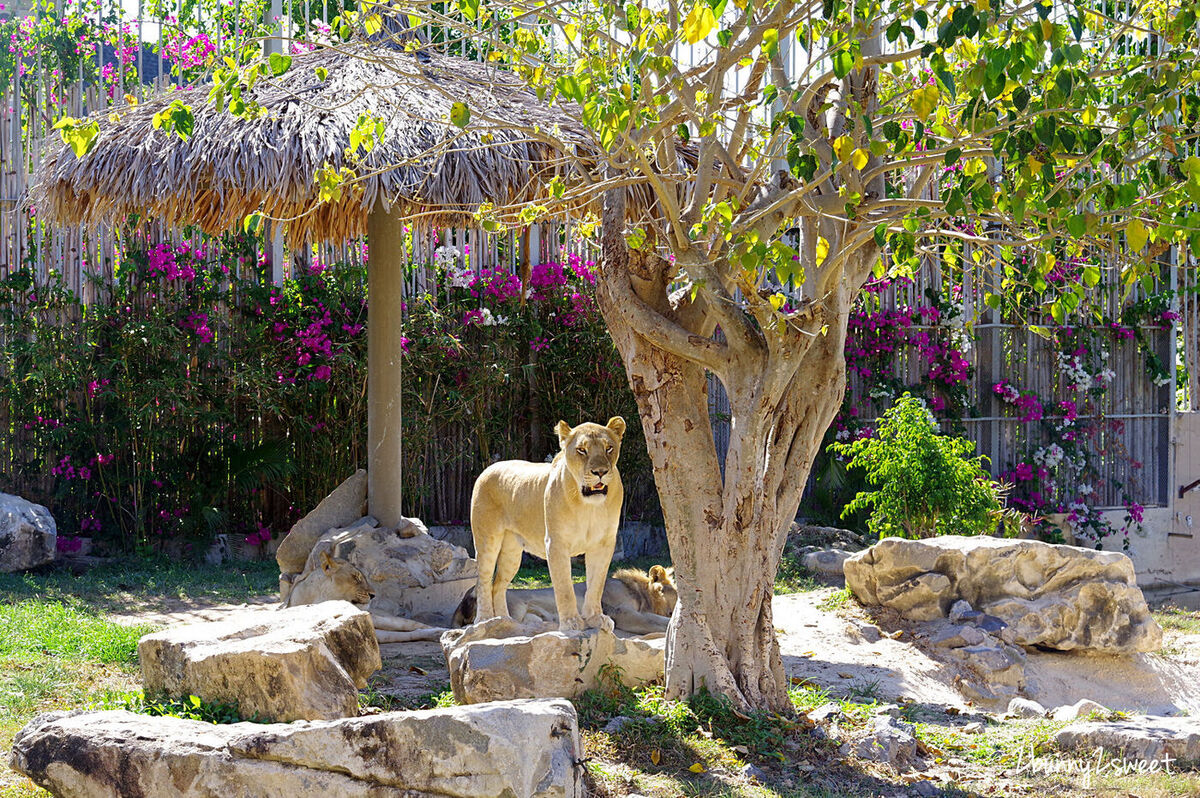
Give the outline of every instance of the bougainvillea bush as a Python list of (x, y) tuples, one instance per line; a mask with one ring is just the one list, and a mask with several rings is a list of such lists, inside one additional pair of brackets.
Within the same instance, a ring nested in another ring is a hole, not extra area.
[[(366, 297), (364, 267), (344, 264), (306, 266), (281, 287), (270, 284), (257, 241), (241, 236), (203, 243), (163, 244), (128, 236), (112, 283), (86, 307), (52, 275), (50, 284), (35, 285), (27, 271), (16, 271), (0, 284), (0, 318), (5, 330), (0, 358), (0, 412), (11, 429), (11, 462), (0, 487), (51, 505), (68, 549), (84, 534), (118, 549), (196, 550), (222, 531), (251, 547), (267, 545), (365, 460)], [(401, 316), (410, 351), (405, 359), (405, 510), (432, 523), (463, 519), (470, 480), (490, 460), (506, 457), (543, 458), (555, 444), (549, 430), (558, 418), (577, 421), (635, 412), (611, 344), (590, 299), (591, 267), (579, 260), (535, 266), (529, 288), (504, 271), (470, 268), (469, 257), (437, 272), (436, 289), (416, 297)], [(431, 515), (430, 495), (449, 471), (469, 482), (441, 515)], [(627, 482), (636, 484), (646, 456), (635, 425), (622, 463)], [(532, 408), (537, 424), (521, 424)]]

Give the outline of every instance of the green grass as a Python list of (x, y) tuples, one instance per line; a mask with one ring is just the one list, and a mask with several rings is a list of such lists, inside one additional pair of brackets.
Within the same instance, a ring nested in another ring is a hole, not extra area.
[(1164, 630), (1173, 630), (1188, 634), (1200, 634), (1200, 611), (1186, 609), (1170, 604), (1166, 604), (1152, 611), (1153, 616)]
[(218, 566), (170, 561), (163, 558), (116, 560), (101, 564), (81, 575), (76, 575), (64, 567), (45, 572), (20, 574), (0, 574), (0, 601), (18, 601), (24, 599), (48, 599), (70, 604), (83, 602), (95, 609), (110, 611), (127, 610), (163, 599), (202, 600), (217, 602), (243, 602), (254, 597), (278, 592), (278, 567), (273, 561), (227, 564)]
[(57, 659), (88, 660), (103, 663), (121, 663), (132, 664), (136, 662), (138, 639), (157, 628), (148, 625), (126, 626), (111, 622), (75, 605), (66, 605), (56, 601), (26, 599), (13, 604), (0, 605), (0, 657), (14, 657), (22, 655), (40, 655)]

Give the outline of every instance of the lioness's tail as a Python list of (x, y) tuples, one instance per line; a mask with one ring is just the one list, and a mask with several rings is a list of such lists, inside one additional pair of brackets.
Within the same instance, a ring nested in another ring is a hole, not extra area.
[(472, 585), (464, 595), (456, 609), (453, 616), (452, 623), (453, 627), (459, 628), (471, 625), (475, 621), (477, 605), (476, 600), (476, 586)]

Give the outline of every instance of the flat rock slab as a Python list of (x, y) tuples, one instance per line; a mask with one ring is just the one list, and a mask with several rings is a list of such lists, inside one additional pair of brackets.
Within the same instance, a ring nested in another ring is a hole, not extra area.
[(207, 701), (236, 704), (243, 717), (257, 716), (273, 721), (315, 720), (351, 717), (358, 714), (358, 689), (366, 686), (366, 679), (382, 666), (370, 615), (345, 601), (334, 601), (282, 610), (254, 610), (238, 613), (222, 621), (187, 625), (148, 635), (138, 643), (144, 691), (149, 695), (165, 695), (178, 698), (195, 695)]
[(282, 574), (294, 574), (302, 571), (314, 545), (329, 529), (346, 526), (363, 516), (366, 510), (367, 490), (367, 471), (360, 469), (342, 483), (312, 510), (295, 524), (281, 542), (276, 552), (276, 559)]
[(1126, 555), (1034, 541), (988, 537), (946, 536), (922, 540), (887, 538), (845, 560), (846, 585), (863, 604), (893, 608), (912, 621), (928, 621), (948, 617), (956, 602), (965, 601), (975, 610), (1000, 619), (1012, 629), (1015, 643), (1025, 646), (1110, 653), (1151, 652), (1161, 647), (1162, 631), (1152, 617), (1136, 581), (1132, 562)]
[(1190, 717), (1143, 716), (1115, 722), (1085, 722), (1073, 724), (1061, 730), (1055, 740), (1062, 748), (1089, 751), (1100, 749), (1111, 755), (1129, 760), (1144, 761), (1161, 760), (1168, 755), (1174, 759), (1200, 760), (1200, 718)]
[(10, 766), (61, 798), (230, 798), (241, 796), (261, 798), (445, 796), (467, 798), (504, 795), (519, 798), (573, 798), (583, 794), (575, 762), (582, 758), (575, 711), (568, 701), (511, 701), (486, 705), (376, 715), (330, 721), (264, 725), (248, 723), (217, 725), (169, 717), (152, 717), (121, 711), (50, 713), (37, 716), (15, 737)]
[[(634, 687), (663, 679), (665, 639), (620, 638), (609, 632), (590, 630), (583, 632), (543, 631), (544, 625), (521, 625), (509, 619), (494, 618), (469, 627), (444, 633), (442, 642), (455, 698), (461, 703), (470, 704), (518, 698), (572, 698), (601, 685), (606, 673), (619, 677), (622, 683)], [(606, 666), (613, 670), (603, 672)]]
[(57, 534), (55, 521), (47, 508), (10, 494), (0, 493), (0, 572), (15, 572), (37, 567), (54, 561), (57, 554)]

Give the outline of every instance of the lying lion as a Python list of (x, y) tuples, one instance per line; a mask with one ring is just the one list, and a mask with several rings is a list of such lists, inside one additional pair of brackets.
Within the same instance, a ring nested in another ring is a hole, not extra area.
[[(476, 622), (509, 614), (505, 592), (519, 568), (524, 550), (548, 561), (560, 630), (600, 628), (611, 632), (614, 621), (602, 613), (601, 594), (615, 545), (624, 490), (617, 467), (621, 440), (627, 425), (621, 417), (612, 417), (605, 426), (587, 422), (573, 428), (562, 420), (555, 426), (561, 449), (550, 464), (508, 460), (488, 466), (477, 479), (472, 493), (471, 520), (478, 569)], [(588, 579), (582, 606), (576, 603), (571, 584), (570, 557), (584, 554)]]
[[(665, 632), (677, 600), (677, 593), (670, 571), (656, 564), (647, 573), (636, 569), (621, 569), (606, 580), (602, 597), (602, 609), (614, 622), (616, 629), (634, 634), (652, 634)], [(507, 596), (508, 608), (513, 619), (519, 622), (534, 620), (553, 622), (558, 621), (553, 588), (509, 590)], [(473, 586), (465, 595), (455, 612), (453, 620), (454, 626), (459, 627), (472, 623), (476, 616), (476, 594)], [(586, 583), (575, 583), (574, 588), (577, 603), (582, 604), (585, 598)]]

